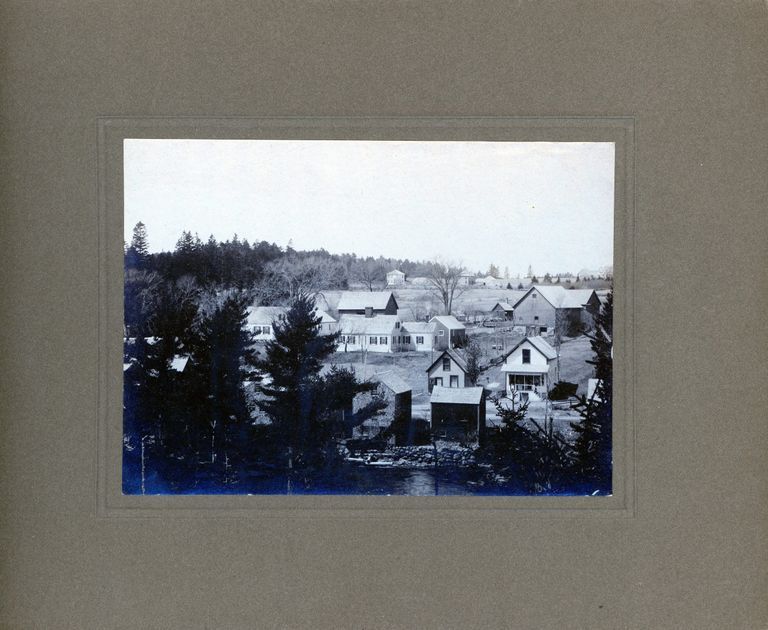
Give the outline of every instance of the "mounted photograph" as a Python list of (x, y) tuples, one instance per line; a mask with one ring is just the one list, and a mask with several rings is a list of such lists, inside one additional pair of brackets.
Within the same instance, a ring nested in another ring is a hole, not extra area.
[(124, 309), (122, 490), (125, 495), (236, 494), (349, 495), (608, 496), (612, 495), (613, 297), (615, 149), (613, 142), (560, 142), (128, 139), (123, 141), (124, 195)]

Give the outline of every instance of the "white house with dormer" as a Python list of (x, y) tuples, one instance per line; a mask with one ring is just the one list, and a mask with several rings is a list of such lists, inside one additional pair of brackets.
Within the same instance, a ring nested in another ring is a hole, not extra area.
[(511, 398), (516, 395), (521, 402), (542, 400), (546, 397), (549, 390), (554, 385), (557, 353), (554, 348), (541, 336), (531, 336), (523, 339), (505, 356), (501, 371), (505, 377), (505, 383), (506, 395)]

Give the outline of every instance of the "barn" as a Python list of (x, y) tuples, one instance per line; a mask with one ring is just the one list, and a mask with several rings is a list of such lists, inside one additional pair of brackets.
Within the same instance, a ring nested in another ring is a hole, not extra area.
[(345, 291), (341, 295), (337, 308), (339, 316), (348, 315), (366, 315), (370, 317), (378, 315), (397, 315), (398, 310), (398, 306), (393, 294), (391, 291)]

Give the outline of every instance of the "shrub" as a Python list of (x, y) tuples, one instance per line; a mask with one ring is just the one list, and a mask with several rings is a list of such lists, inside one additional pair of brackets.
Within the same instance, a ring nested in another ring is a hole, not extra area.
[(565, 400), (575, 395), (579, 385), (575, 383), (561, 381), (556, 383), (549, 393), (549, 398), (552, 400)]

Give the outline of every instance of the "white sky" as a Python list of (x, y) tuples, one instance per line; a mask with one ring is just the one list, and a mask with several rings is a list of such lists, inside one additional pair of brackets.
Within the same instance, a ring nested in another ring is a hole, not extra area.
[(437, 257), (462, 263), (472, 271), (486, 271), (490, 263), (522, 275), (531, 264), (535, 273), (592, 270), (613, 262), (614, 144), (606, 143), (224, 140), (128, 139), (124, 141), (125, 205), (125, 240), (130, 243), (133, 226), (140, 220), (146, 224), (150, 251), (171, 251), (183, 230), (228, 241), (235, 234), (252, 242), (264, 240), (286, 247), (290, 238), (295, 249), (325, 249), (330, 252), (425, 260)]

